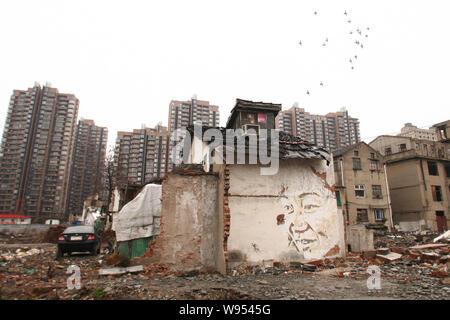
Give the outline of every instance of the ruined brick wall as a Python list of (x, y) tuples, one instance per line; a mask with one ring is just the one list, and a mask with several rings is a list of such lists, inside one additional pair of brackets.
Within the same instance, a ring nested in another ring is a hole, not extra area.
[(218, 239), (217, 189), (218, 177), (211, 174), (184, 174), (170, 173), (163, 182), (162, 189), (161, 233), (151, 244), (146, 256), (146, 263), (161, 263), (166, 265), (173, 271), (189, 271), (193, 270), (206, 271), (217, 271), (217, 250), (222, 241)]
[(292, 261), (308, 261), (335, 256), (343, 256), (345, 252), (344, 230), (343, 217), (338, 211), (334, 189), (334, 177), (332, 163), (328, 167), (325, 160), (317, 160), (292, 159), (280, 161), (280, 168), (276, 175), (261, 176), (259, 165), (229, 165), (229, 187), (224, 204), (224, 212), (229, 211), (229, 216), (223, 216), (229, 223), (229, 235), (226, 242), (226, 247), (228, 254), (228, 269), (240, 264), (251, 263), (261, 263), (265, 260), (271, 260), (283, 262)]

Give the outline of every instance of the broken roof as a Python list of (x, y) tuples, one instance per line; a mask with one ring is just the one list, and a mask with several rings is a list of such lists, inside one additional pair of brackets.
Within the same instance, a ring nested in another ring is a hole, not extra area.
[[(297, 158), (308, 159), (321, 159), (326, 160), (328, 165), (330, 159), (330, 153), (326, 150), (312, 143), (282, 131), (278, 130), (279, 134), (279, 144), (278, 148), (279, 152), (279, 159), (293, 159)], [(226, 128), (220, 127), (212, 127), (202, 126), (202, 137), (205, 132), (209, 129), (216, 129), (220, 130), (223, 136), (223, 146), (226, 146), (227, 144)], [(194, 125), (185, 128), (192, 134), (194, 133)], [(257, 148), (251, 148), (251, 147), (247, 149), (251, 152), (257, 152)], [(258, 141), (261, 141), (260, 137), (258, 137)], [(272, 150), (275, 150), (273, 145)], [(234, 135), (232, 138), (234, 139)]]
[(312, 159), (321, 159), (326, 160), (328, 165), (330, 161), (330, 153), (326, 150), (314, 144), (304, 140), (300, 138), (287, 133), (280, 131), (279, 134), (279, 153), (280, 159), (291, 159), (295, 158)]
[(261, 102), (254, 102), (249, 100), (237, 99), (235, 106), (231, 111), (231, 113), (227, 121), (226, 127), (229, 128), (234, 121), (235, 117), (236, 119), (237, 112), (245, 110), (254, 111), (262, 111), (273, 112), (276, 116), (282, 108), (282, 104), (277, 104)]

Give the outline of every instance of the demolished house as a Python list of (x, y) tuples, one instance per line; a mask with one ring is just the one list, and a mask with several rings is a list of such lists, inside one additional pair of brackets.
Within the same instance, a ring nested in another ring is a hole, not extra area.
[[(237, 99), (236, 105), (232, 111), (226, 128), (207, 128), (196, 125), (189, 127), (183, 155), (186, 163), (167, 175), (162, 184), (162, 210), (161, 233), (151, 245), (146, 255), (149, 263), (163, 263), (175, 270), (195, 270), (204, 271), (213, 270), (224, 273), (241, 266), (295, 261), (304, 262), (345, 255), (344, 225), (342, 211), (337, 208), (335, 193), (333, 163), (330, 154), (325, 150), (301, 139), (275, 130), (275, 119), (282, 105)], [(191, 148), (186, 152), (186, 145)]]
[(139, 257), (144, 254), (148, 247), (150, 242), (160, 231), (161, 201), (161, 185), (153, 184), (146, 184), (136, 197), (125, 205), (119, 212), (115, 213), (113, 218), (112, 229), (115, 233), (120, 256), (124, 257), (133, 258)]

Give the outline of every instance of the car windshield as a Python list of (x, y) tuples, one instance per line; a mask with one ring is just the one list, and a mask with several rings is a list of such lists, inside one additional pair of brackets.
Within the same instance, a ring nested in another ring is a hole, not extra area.
[(76, 226), (72, 227), (69, 227), (62, 233), (66, 234), (81, 233), (94, 233), (94, 227), (92, 226)]

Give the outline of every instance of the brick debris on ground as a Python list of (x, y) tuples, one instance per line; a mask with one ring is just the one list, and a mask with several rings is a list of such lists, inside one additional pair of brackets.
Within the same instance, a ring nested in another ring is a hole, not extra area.
[[(116, 255), (101, 254), (96, 256), (79, 254), (55, 260), (56, 244), (33, 242), (29, 244), (7, 242), (0, 245), (0, 299), (74, 299), (79, 300), (102, 299), (233, 299), (421, 299), (450, 299), (450, 244), (443, 242), (433, 244), (428, 237), (419, 235), (419, 240), (409, 234), (390, 234), (378, 238), (377, 242), (380, 247), (362, 254), (350, 254), (345, 258), (327, 259), (315, 261), (305, 264), (295, 262), (288, 264), (274, 263), (273, 267), (254, 266), (231, 270), (229, 275), (213, 274), (200, 274), (194, 271), (182, 273), (171, 272), (164, 264), (158, 263), (145, 265), (142, 272), (103, 276), (99, 275), (99, 269), (115, 267), (119, 261)], [(381, 290), (367, 290), (367, 267), (371, 265), (378, 265), (381, 271)], [(78, 265), (81, 270), (81, 289), (67, 289), (67, 268), (71, 265)], [(130, 265), (138, 265), (141, 259), (133, 259)]]

